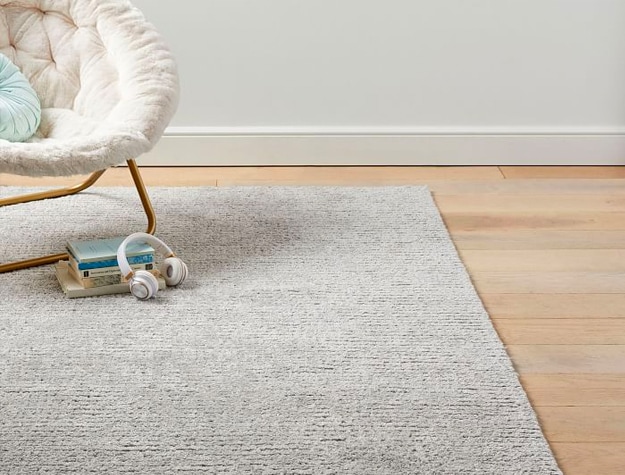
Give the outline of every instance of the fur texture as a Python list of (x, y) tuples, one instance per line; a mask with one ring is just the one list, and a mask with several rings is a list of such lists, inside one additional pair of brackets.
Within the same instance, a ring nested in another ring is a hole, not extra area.
[(0, 172), (34, 176), (44, 175), (53, 176), (90, 173), (135, 158), (151, 149), (160, 138), (177, 108), (179, 88), (176, 66), (172, 55), (155, 29), (128, 0), (0, 0), (0, 50), (20, 68), (38, 94), (42, 107), (42, 120), (36, 135), (24, 143), (11, 143), (0, 139)]

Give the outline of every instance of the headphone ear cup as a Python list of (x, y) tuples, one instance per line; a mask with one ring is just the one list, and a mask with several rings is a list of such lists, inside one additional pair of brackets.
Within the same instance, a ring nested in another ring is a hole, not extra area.
[(188, 273), (188, 269), (185, 263), (180, 259), (176, 257), (171, 257), (164, 260), (160, 267), (160, 272), (168, 286), (175, 286), (181, 284), (186, 278)]
[(129, 282), (130, 287), (130, 291), (138, 300), (147, 300), (155, 296), (158, 291), (159, 286), (158, 281), (154, 275), (147, 271), (140, 270), (135, 273)]

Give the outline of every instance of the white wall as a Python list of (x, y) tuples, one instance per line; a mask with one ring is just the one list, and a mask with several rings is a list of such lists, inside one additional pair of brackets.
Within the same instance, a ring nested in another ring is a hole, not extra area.
[(180, 0), (176, 2), (134, 1), (165, 36), (178, 58), (182, 85), (181, 107), (160, 147), (143, 163), (164, 163), (173, 152), (184, 150), (186, 164), (376, 163), (454, 164), (467, 163), (625, 163), (625, 0)]

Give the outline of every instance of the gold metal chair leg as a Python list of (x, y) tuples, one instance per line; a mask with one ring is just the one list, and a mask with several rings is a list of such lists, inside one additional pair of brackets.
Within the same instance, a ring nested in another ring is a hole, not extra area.
[(144, 183), (135, 160), (128, 160), (127, 163), (141, 201), (148, 220), (148, 224), (146, 233), (150, 234), (154, 234), (156, 230), (156, 216)]
[[(85, 190), (91, 186), (104, 174), (106, 170), (102, 170), (92, 174), (87, 180), (74, 186), (48, 191), (23, 195), (15, 197), (0, 199), (0, 207), (25, 203), (35, 201), (56, 198), (73, 195)], [(156, 227), (156, 216), (144, 183), (135, 160), (127, 160), (128, 166), (148, 220), (147, 233), (154, 234)], [(0, 265), (0, 274), (38, 266), (53, 264), (61, 260), (67, 260), (69, 257), (67, 253), (60, 253), (16, 262), (7, 264)]]
[(72, 195), (80, 192), (90, 187), (104, 174), (106, 170), (102, 170), (92, 174), (87, 180), (74, 186), (70, 187), (19, 196), (4, 199), (0, 199), (0, 207), (42, 200), (55, 198)]

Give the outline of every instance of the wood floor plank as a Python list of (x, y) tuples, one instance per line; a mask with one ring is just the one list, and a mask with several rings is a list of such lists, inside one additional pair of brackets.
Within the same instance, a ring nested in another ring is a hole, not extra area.
[(621, 166), (547, 166), (543, 167), (539, 166), (501, 166), (500, 170), (507, 179), (515, 179), (560, 178), (583, 178), (604, 179), (625, 178), (625, 167)]
[(604, 230), (585, 231), (565, 230), (488, 230), (484, 231), (456, 231), (452, 233), (453, 242), (459, 250), (527, 250), (570, 249), (620, 249), (625, 248), (625, 230), (608, 231)]
[[(358, 167), (303, 167), (292, 167), (141, 167), (141, 172), (148, 186), (216, 186), (218, 180), (220, 186), (269, 184), (280, 185), (342, 185), (347, 186), (370, 185), (388, 185), (425, 184), (431, 181), (483, 180), (487, 181), (504, 179), (497, 167)], [(37, 178), (0, 174), (0, 185), (21, 186), (66, 186), (80, 180), (76, 177), (49, 178), (49, 177)], [(117, 167), (106, 171), (98, 186), (130, 186), (127, 168)]]
[(539, 213), (533, 212), (503, 212), (475, 213), (462, 213), (446, 212), (442, 213), (445, 222), (450, 232), (467, 231), (506, 230), (510, 231), (523, 230), (625, 230), (625, 213), (611, 212), (572, 212), (568, 213), (544, 211)]
[(566, 475), (622, 475), (624, 472), (623, 467), (625, 467), (625, 443), (583, 443), (575, 442), (571, 443), (563, 442), (554, 442), (551, 445), (560, 467)]
[(520, 377), (521, 382), (529, 396), (533, 406), (581, 406), (585, 407), (600, 406), (625, 406), (625, 374), (535, 374), (525, 374)]
[(517, 195), (579, 195), (583, 196), (590, 195), (611, 195), (616, 196), (625, 194), (625, 179), (516, 179), (473, 181), (434, 181), (428, 185), (435, 195), (455, 195), (462, 194), (495, 195), (499, 196), (512, 194)]
[(544, 432), (550, 441), (555, 442), (625, 442), (625, 407), (537, 407), (536, 411)]
[[(141, 167), (140, 171), (146, 186), (216, 186), (216, 179), (207, 168), (175, 168)], [(0, 186), (48, 187), (60, 187), (71, 186), (84, 180), (87, 176), (53, 177), (24, 177), (4, 174), (0, 174)], [(101, 187), (113, 187), (117, 186), (126, 187), (134, 186), (130, 173), (126, 167), (116, 167), (107, 170), (94, 186)]]
[(568, 374), (625, 374), (625, 345), (508, 345), (507, 350), (519, 374), (551, 374), (555, 373)]
[(625, 249), (589, 250), (550, 249), (552, 250), (461, 250), (460, 255), (466, 266), (473, 272), (605, 272), (612, 272), (625, 271)]
[(608, 318), (625, 318), (625, 295), (621, 294), (495, 294), (481, 293), (480, 296), (488, 312), (492, 318), (500, 319), (507, 318), (574, 318), (585, 319)]
[(442, 213), (496, 213), (533, 212), (538, 213), (548, 211), (549, 213), (558, 212), (625, 212), (625, 195), (606, 194), (595, 194), (591, 195), (544, 193), (546, 194), (500, 194), (495, 197), (491, 194), (462, 194), (450, 195), (438, 193), (434, 195), (436, 203)]
[(502, 180), (503, 176), (497, 167), (401, 167), (385, 166), (349, 167), (327, 167), (215, 167), (211, 169), (220, 186), (271, 184), (284, 185), (328, 185), (343, 186), (423, 184), (431, 181), (446, 180)]
[(472, 280), (478, 292), (491, 294), (496, 293), (502, 294), (506, 293), (527, 294), (537, 293), (550, 294), (585, 294), (590, 293), (621, 294), (625, 293), (625, 273), (621, 272), (470, 272)]
[[(543, 194), (555, 193), (596, 194), (625, 194), (625, 183), (618, 178), (625, 178), (625, 173), (619, 172), (614, 179), (587, 179), (586, 175), (579, 179), (561, 179), (557, 175), (572, 176), (580, 176), (573, 166), (572, 171), (555, 172), (543, 171), (538, 179), (504, 179), (497, 167), (296, 167), (149, 167), (141, 166), (141, 170), (153, 180), (152, 186), (214, 186), (216, 179), (235, 181), (241, 180), (253, 183), (262, 182), (275, 183), (300, 180), (299, 184), (304, 184), (312, 178), (314, 181), (327, 180), (333, 183), (340, 181), (349, 185), (354, 185), (363, 180), (369, 183), (388, 184), (394, 181), (399, 184), (432, 182), (431, 186), (434, 192), (440, 192), (448, 194), (471, 193), (517, 193)], [(57, 183), (72, 184), (75, 179), (45, 177), (41, 178), (23, 177), (0, 173), (0, 185), (21, 186), (47, 186), (50, 182), (55, 187)], [(112, 175), (121, 177), (119, 186), (125, 186), (126, 169), (122, 166)], [(597, 167), (601, 170), (594, 172), (604, 176), (608, 176), (614, 172), (602, 169), (611, 167)], [(544, 174), (558, 177), (551, 179), (543, 179)], [(107, 171), (109, 175), (114, 169)]]
[(625, 345), (625, 319), (537, 319), (493, 319), (493, 323), (502, 341), (507, 345), (539, 345), (543, 344), (552, 345), (615, 345), (620, 344)]

